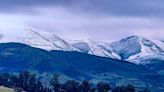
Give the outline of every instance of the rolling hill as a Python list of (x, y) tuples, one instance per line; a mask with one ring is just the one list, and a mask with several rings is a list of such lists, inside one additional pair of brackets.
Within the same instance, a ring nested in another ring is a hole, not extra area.
[[(58, 73), (62, 75), (64, 80), (70, 79), (74, 79), (79, 81), (84, 80), (89, 80), (93, 82), (102, 81), (114, 82), (118, 85), (125, 84), (132, 84), (139, 88), (147, 87), (147, 86), (154, 90), (164, 89), (164, 81), (160, 81), (164, 79), (163, 74), (159, 74), (159, 69), (158, 72), (154, 69), (155, 70), (151, 70), (150, 67), (146, 67), (142, 65), (138, 65), (124, 61), (117, 60), (115, 59), (105, 58), (87, 54), (74, 51), (75, 52), (59, 51), (48, 51), (41, 49), (35, 48), (24, 44), (18, 43), (1, 43), (0, 46), (0, 71), (3, 72), (9, 72), (14, 73), (26, 70), (29, 70), (34, 72), (39, 76), (41, 76), (44, 78), (49, 76), (43, 76), (45, 73), (51, 75), (55, 73)], [(163, 69), (162, 67), (160, 70)]]

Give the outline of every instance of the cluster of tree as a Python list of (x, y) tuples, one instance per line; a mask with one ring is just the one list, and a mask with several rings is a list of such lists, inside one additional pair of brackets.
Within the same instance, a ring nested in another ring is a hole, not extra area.
[[(0, 74), (0, 86), (3, 86), (15, 89), (15, 92), (24, 92), (22, 91), (31, 92), (137, 92), (134, 86), (130, 85), (124, 86), (112, 87), (107, 83), (105, 83), (101, 82), (96, 85), (90, 85), (92, 84), (88, 81), (85, 81), (81, 82), (81, 83), (74, 80), (70, 80), (64, 83), (60, 83), (59, 78), (60, 77), (56, 74), (54, 74), (54, 75), (49, 84), (50, 84), (47, 88), (47, 85), (45, 88), (44, 83), (42, 83), (36, 76), (36, 75), (26, 71), (27, 72), (21, 72), (20, 74), (16, 75), (14, 75), (6, 73)], [(147, 89), (143, 89), (145, 90), (137, 91), (140, 92), (151, 92)]]

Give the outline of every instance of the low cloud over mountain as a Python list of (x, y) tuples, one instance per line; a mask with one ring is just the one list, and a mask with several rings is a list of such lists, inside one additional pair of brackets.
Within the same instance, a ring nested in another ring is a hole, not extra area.
[(111, 41), (115, 40), (135, 34), (158, 39), (163, 39), (164, 30), (163, 23), (163, 17), (164, 13), (163, 0), (155, 0), (157, 1), (151, 0), (123, 0), (125, 1), (119, 0), (100, 0), (102, 1), (96, 0), (56, 0), (25, 0), (27, 1), (21, 0), (0, 0), (0, 21), (1, 19), (0, 28), (3, 29), (16, 29), (20, 27), (32, 27), (54, 32), (68, 39), (81, 39), (81, 38), (85, 39), (90, 38), (88, 39), (107, 40), (111, 40)]

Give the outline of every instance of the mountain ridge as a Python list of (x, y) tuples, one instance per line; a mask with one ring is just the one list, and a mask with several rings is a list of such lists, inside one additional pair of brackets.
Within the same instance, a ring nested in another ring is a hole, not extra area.
[(16, 32), (15, 30), (14, 35), (8, 36), (8, 33), (5, 32), (5, 30), (1, 31), (0, 34), (2, 34), (3, 35), (0, 41), (4, 43), (7, 42), (17, 42), (22, 43), (35, 47), (41, 48), (47, 50), (59, 50), (70, 51), (74, 51), (74, 50), (76, 51), (77, 49), (73, 47), (67, 42), (58, 36), (52, 33), (42, 31), (40, 32), (36, 31), (38, 30), (32, 29), (22, 29), (17, 31)]
[[(143, 37), (139, 36), (136, 35), (125, 38), (118, 41), (112, 42), (100, 42), (102, 41), (96, 42), (97, 41), (88, 40), (70, 41), (63, 39), (55, 34), (44, 31), (39, 31), (35, 29), (27, 29), (23, 30), (19, 30), (12, 34), (8, 32), (6, 34), (6, 31), (0, 31), (1, 36), (0, 43), (13, 42), (17, 42), (29, 45), (33, 47), (35, 47), (47, 50), (49, 51), (54, 50), (71, 51), (75, 51), (89, 54), (104, 57), (113, 58), (115, 59), (128, 61), (137, 64), (143, 64), (150, 63), (149, 57), (156, 56), (155, 59), (159, 59), (164, 60), (162, 54), (163, 56), (164, 50), (164, 44), (162, 41), (152, 40), (147, 39)], [(143, 61), (142, 59), (143, 57)]]

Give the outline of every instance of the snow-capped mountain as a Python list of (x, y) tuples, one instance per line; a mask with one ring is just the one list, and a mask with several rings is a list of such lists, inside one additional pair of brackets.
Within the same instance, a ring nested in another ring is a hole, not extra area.
[[(147, 59), (161, 59), (164, 60), (164, 59), (162, 59), (163, 57), (163, 49), (154, 42), (145, 38), (137, 36), (132, 36), (121, 40), (120, 41), (111, 43), (110, 45), (113, 51), (119, 55), (120, 55), (121, 59), (124, 60), (125, 60), (137, 63), (143, 63), (147, 62), (151, 61)], [(140, 59), (145, 59), (145, 62), (142, 60)]]
[(1, 36), (0, 37), (0, 41), (1, 43), (12, 42), (16, 42), (23, 43), (29, 45), (33, 47), (35, 47), (47, 50), (55, 50), (72, 51), (79, 51), (70, 44), (56, 35), (52, 33), (41, 31), (37, 31), (34, 29), (23, 29), (21, 30), (11, 31), (1, 30), (0, 32)]
[(128, 37), (119, 41), (113, 42), (98, 42), (90, 40), (82, 40), (76, 41), (78, 40), (72, 41), (70, 41), (63, 39), (56, 35), (55, 34), (44, 31), (38, 31), (34, 29), (25, 29), (21, 30), (11, 31), (1, 30), (0, 33), (0, 43), (15, 42), (21, 43), (29, 45), (33, 47), (44, 49), (49, 51), (52, 50), (72, 51), (76, 51), (85, 53), (98, 56), (116, 59), (123, 60), (124, 60), (138, 64), (143, 64), (148, 63), (154, 61), (164, 61), (164, 41), (156, 40), (149, 40), (143, 37), (138, 36), (134, 36)]
[(108, 42), (96, 42), (88, 40), (79, 41), (75, 41), (73, 44), (74, 47), (78, 49), (82, 52), (91, 54), (99, 56), (111, 58), (123, 60), (138, 64), (142, 64), (149, 63), (153, 61), (158, 61), (156, 60), (164, 61), (164, 42), (156, 40), (149, 40), (143, 37), (137, 36), (130, 36), (132, 37), (128, 37), (119, 41), (113, 42), (112, 43)]
[(90, 40), (84, 40), (80, 41), (73, 41), (72, 44), (75, 48), (79, 49), (81, 52), (86, 53), (93, 55), (105, 57), (117, 59), (120, 59), (120, 56), (113, 52), (109, 49), (106, 49), (103, 45), (102, 47), (101, 43), (92, 41)]

